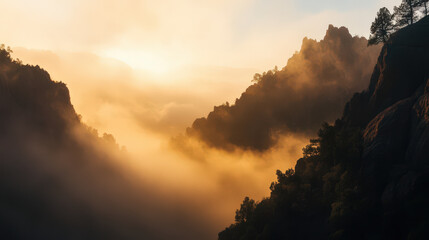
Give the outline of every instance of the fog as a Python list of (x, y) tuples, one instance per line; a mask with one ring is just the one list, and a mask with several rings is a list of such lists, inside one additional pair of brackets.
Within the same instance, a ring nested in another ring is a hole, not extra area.
[[(26, 64), (38, 65), (48, 72), (53, 80), (64, 82), (70, 91), (71, 103), (87, 128), (76, 123), (62, 127), (63, 131), (74, 133), (71, 141), (87, 154), (74, 156), (66, 155), (76, 147), (49, 145), (44, 145), (44, 139), (33, 129), (27, 129), (23, 155), (34, 158), (34, 179), (40, 179), (42, 186), (46, 175), (59, 180), (56, 193), (63, 194), (65, 199), (47, 207), (48, 211), (62, 216), (70, 226), (81, 227), (97, 232), (105, 230), (107, 235), (111, 230), (120, 236), (131, 239), (141, 235), (146, 239), (213, 240), (217, 238), (217, 233), (233, 222), (235, 210), (246, 195), (255, 199), (261, 199), (269, 194), (270, 183), (275, 180), (275, 169), (285, 170), (294, 166), (308, 140), (308, 135), (284, 132), (276, 138), (277, 145), (272, 145), (262, 153), (235, 147), (226, 151), (203, 144), (199, 139), (185, 136), (185, 130), (197, 118), (207, 115), (215, 106), (227, 102), (233, 102), (250, 84), (254, 73), (259, 70), (221, 67), (191, 66), (164, 74), (154, 74), (134, 69), (122, 62), (88, 53), (40, 51), (15, 47), (13, 57), (18, 58)], [(86, 167), (72, 165), (66, 160), (75, 158), (94, 159), (94, 164)], [(52, 203), (50, 192), (38, 194), (42, 203)], [(78, 202), (83, 208), (76, 212), (67, 212)], [(85, 217), (89, 219), (87, 224), (75, 222)], [(54, 160), (59, 157), (64, 159), (62, 164)], [(32, 173), (28, 168), (24, 173)]]
[[(85, 124), (98, 130), (100, 137), (105, 132), (113, 135), (122, 152), (118, 152), (109, 145), (105, 148), (88, 140), (85, 134), (78, 140), (95, 146), (101, 152), (110, 154), (108, 162), (126, 176), (125, 180), (108, 177), (91, 168), (91, 177), (84, 175), (77, 179), (73, 175), (73, 169), (64, 172), (64, 166), (57, 169), (52, 165), (52, 171), (58, 171), (62, 173), (59, 177), (67, 182), (65, 189), (71, 195), (89, 202), (99, 216), (111, 215), (103, 225), (119, 225), (118, 229), (123, 229), (117, 219), (121, 216), (134, 224), (143, 227), (142, 231), (148, 239), (217, 239), (217, 233), (233, 221), (235, 210), (246, 195), (259, 200), (268, 194), (270, 183), (275, 180), (274, 170), (291, 168), (301, 155), (301, 149), (306, 143), (306, 139), (284, 136), (283, 140), (288, 143), (262, 155), (240, 150), (230, 153), (206, 147), (190, 138), (179, 150), (172, 139), (183, 133), (185, 128), (191, 124), (194, 119), (205, 114), (215, 105), (234, 99), (250, 82), (254, 69), (215, 68), (192, 66), (168, 76), (156, 76), (136, 70), (121, 62), (86, 53), (57, 53), (19, 48), (14, 48), (14, 56), (29, 64), (37, 64), (49, 72), (53, 80), (64, 82), (70, 90), (71, 102)], [(113, 186), (106, 192), (91, 193), (94, 189), (107, 184)], [(56, 156), (48, 156), (48, 160), (38, 161), (39, 168), (43, 168)], [(107, 210), (112, 206), (119, 207), (119, 212)], [(107, 198), (112, 200), (105, 203), (95, 202)], [(122, 195), (117, 200), (111, 195)], [(52, 154), (47, 149), (45, 155)]]

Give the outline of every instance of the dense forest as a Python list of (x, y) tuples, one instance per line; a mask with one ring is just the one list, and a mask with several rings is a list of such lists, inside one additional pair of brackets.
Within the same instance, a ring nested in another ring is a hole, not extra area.
[(429, 209), (428, 205), (429, 193), (427, 189), (429, 180), (429, 16), (415, 23), (411, 21), (403, 28), (391, 34), (382, 49), (370, 81), (368, 89), (360, 93), (356, 93), (346, 105), (343, 116), (332, 124), (323, 124), (317, 135), (303, 150), (303, 157), (297, 161), (295, 168), (283, 172), (277, 170), (277, 181), (270, 185), (271, 195), (258, 202), (246, 197), (236, 213), (235, 223), (218, 234), (220, 240), (307, 239), (429, 239)]

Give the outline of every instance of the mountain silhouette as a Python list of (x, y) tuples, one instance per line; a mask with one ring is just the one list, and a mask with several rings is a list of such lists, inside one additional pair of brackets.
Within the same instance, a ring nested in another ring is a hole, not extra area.
[[(380, 48), (366, 48), (366, 39), (351, 36), (346, 28), (329, 27), (326, 38), (319, 42), (305, 38), (302, 50), (289, 60), (288, 67), (256, 76), (255, 83), (232, 105), (219, 106), (206, 118), (196, 120), (188, 132), (189, 136), (199, 138), (211, 146), (227, 150), (237, 147), (264, 152), (276, 144), (276, 133), (288, 132), (311, 135), (311, 131), (323, 121), (333, 121), (349, 96), (342, 117), (333, 124), (323, 124), (316, 137), (303, 150), (303, 157), (297, 161), (296, 168), (277, 172), (277, 181), (270, 185), (271, 195), (259, 202), (246, 198), (236, 213), (235, 222), (219, 234), (219, 240), (297, 239), (429, 239), (429, 194), (427, 190), (429, 176), (429, 16), (395, 33), (383, 47), (378, 59), (372, 54)], [(1, 239), (162, 239), (187, 239), (189, 228), (201, 219), (188, 220), (184, 216), (185, 208), (172, 213), (172, 207), (162, 203), (147, 190), (153, 187), (139, 186), (116, 163), (128, 155), (120, 149), (112, 135), (105, 134), (100, 137), (96, 130), (84, 125), (75, 111), (66, 84), (52, 80), (46, 71), (37, 66), (25, 65), (11, 58), (10, 51), (1, 47), (0, 52), (0, 233)], [(351, 95), (365, 83), (369, 81), (368, 90)], [(192, 240), (204, 235), (201, 229), (196, 229)], [(371, 77), (367, 67), (376, 65)]]
[(282, 239), (429, 239), (429, 192), (427, 188), (429, 181), (429, 16), (416, 23), (397, 31), (383, 47), (371, 78), (368, 89), (360, 93), (356, 93), (346, 105), (342, 118), (337, 120), (334, 125), (324, 124), (317, 135), (303, 151), (303, 158), (299, 159), (295, 167), (285, 172), (277, 171), (277, 181), (271, 184), (271, 196), (259, 202), (246, 198), (236, 213), (236, 222), (219, 234), (219, 240)]
[(23, 65), (20, 61), (11, 59), (9, 51), (1, 47), (0, 53), (0, 239), (134, 239), (143, 236), (153, 239), (142, 221), (140, 212), (135, 207), (144, 203), (142, 194), (136, 194), (143, 189), (133, 185), (115, 163), (118, 159), (114, 155), (126, 157), (126, 153), (120, 150), (112, 135), (106, 134), (99, 138), (97, 131), (81, 123), (80, 118), (76, 113), (71, 103), (68, 89), (64, 83), (52, 81), (48, 73), (37, 66)]
[(209, 146), (229, 151), (238, 148), (263, 152), (276, 145), (278, 137), (283, 134), (295, 134), (307, 136), (312, 136), (323, 121), (332, 122), (340, 116), (346, 102), (355, 92), (363, 90), (367, 85), (380, 50), (380, 46), (367, 47), (367, 40), (362, 37), (352, 36), (347, 28), (343, 27), (338, 28), (330, 25), (324, 38), (320, 41), (304, 38), (301, 49), (290, 58), (284, 68), (271, 70), (264, 73), (255, 75), (255, 84), (251, 85), (232, 105), (226, 104), (217, 107), (204, 118), (197, 119), (187, 131), (187, 136), (197, 138)]
[[(199, 240), (214, 236), (212, 224), (201, 220), (183, 196), (174, 191), (169, 195), (164, 194), (160, 184), (148, 181), (143, 171), (136, 173), (129, 165), (134, 160), (126, 150), (119, 147), (112, 134), (100, 134), (94, 129), (84, 124), (72, 105), (68, 88), (64, 83), (53, 81), (48, 73), (38, 66), (24, 65), (21, 61), (12, 59), (9, 50), (0, 45), (0, 239), (68, 240), (81, 239), (131, 240), (140, 239), (156, 240), (183, 239)], [(189, 231), (191, 227), (198, 230)]]

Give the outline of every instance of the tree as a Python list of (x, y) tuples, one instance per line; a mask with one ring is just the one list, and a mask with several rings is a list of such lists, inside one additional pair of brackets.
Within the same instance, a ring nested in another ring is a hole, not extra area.
[(394, 29), (393, 21), (392, 20), (392, 16), (390, 12), (387, 8), (383, 7), (384, 8), (381, 8), (377, 14), (377, 16), (371, 26), (371, 34), (369, 38), (368, 45), (375, 45), (382, 42), (386, 43)]
[(403, 0), (403, 1), (398, 7), (394, 7), (394, 17), (396, 24), (396, 28), (401, 28), (405, 26), (414, 24), (414, 23), (417, 19), (416, 13), (416, 9), (419, 5), (420, 0)]
[(235, 221), (238, 223), (242, 223), (247, 222), (254, 212), (256, 207), (256, 204), (254, 200), (249, 198), (250, 197), (245, 197), (245, 198), (239, 210), (236, 210), (236, 212)]
[(6, 47), (4, 44), (0, 44), (0, 61), (10, 61), (12, 60), (11, 56), (11, 52), (12, 54), (13, 52), (9, 46)]
[(408, 5), (409, 12), (409, 16), (413, 16), (409, 18), (411, 19), (410, 20), (411, 24), (413, 24), (417, 17), (415, 16), (416, 10), (416, 8), (418, 8), (420, 4), (421, 0), (403, 0), (403, 4), (404, 3)]
[(309, 144), (302, 149), (303, 153), (303, 157), (306, 158), (314, 156), (316, 156), (320, 153), (320, 149), (319, 140), (317, 139), (310, 139), (310, 144)]
[(428, 4), (429, 0), (421, 0), (418, 2), (418, 6), (425, 9), (424, 10), (423, 12), (426, 17), (428, 14)]
[(252, 81), (253, 82), (257, 83), (261, 81), (263, 76), (259, 73), (255, 73)]

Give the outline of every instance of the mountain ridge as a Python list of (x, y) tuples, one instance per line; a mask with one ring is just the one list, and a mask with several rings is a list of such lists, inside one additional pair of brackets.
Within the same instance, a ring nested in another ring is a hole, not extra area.
[(218, 234), (220, 240), (287, 239), (425, 239), (429, 237), (429, 213), (427, 184), (429, 184), (429, 27), (429, 17), (425, 17), (415, 24), (398, 31), (387, 43), (382, 50), (367, 90), (355, 94), (345, 107), (343, 117), (331, 125), (325, 123), (319, 131), (318, 138), (313, 140), (303, 151), (303, 158), (298, 160), (295, 168), (285, 172), (277, 171), (277, 181), (271, 184), (271, 196), (256, 204), (253, 200), (245, 199), (236, 214), (236, 222)]
[(362, 37), (352, 36), (346, 27), (336, 27), (329, 25), (324, 38), (320, 41), (304, 38), (301, 49), (290, 58), (284, 68), (271, 70), (261, 74), (255, 74), (254, 83), (246, 89), (234, 103), (217, 106), (205, 117), (196, 119), (186, 132), (187, 137), (196, 138), (201, 142), (211, 147), (229, 151), (240, 149), (264, 152), (275, 146), (280, 135), (285, 134), (311, 136), (318, 128), (323, 121), (331, 122), (340, 116), (346, 101), (352, 96), (354, 92), (363, 90), (366, 86), (375, 62), (375, 58), (379, 53), (380, 46), (367, 47), (367, 40)]

